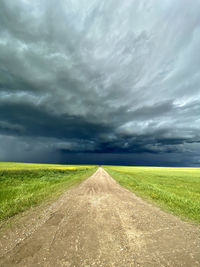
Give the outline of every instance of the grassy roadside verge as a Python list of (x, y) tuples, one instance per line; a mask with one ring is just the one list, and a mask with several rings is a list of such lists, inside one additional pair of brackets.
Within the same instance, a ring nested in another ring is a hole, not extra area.
[(24, 164), (20, 164), (14, 163), (12, 167), (12, 163), (0, 163), (0, 222), (4, 221), (10, 217), (28, 209), (31, 207), (39, 204), (46, 200), (50, 200), (58, 196), (63, 193), (66, 189), (74, 185), (79, 183), (91, 175), (98, 168), (94, 166), (84, 166), (50, 165)]
[(104, 169), (115, 179), (119, 182), (119, 184), (132, 191), (141, 197), (154, 203), (155, 203), (163, 209), (172, 213), (179, 216), (184, 219), (190, 220), (194, 222), (200, 223), (200, 168), (172, 168), (150, 167), (130, 167), (108, 166), (104, 166)]

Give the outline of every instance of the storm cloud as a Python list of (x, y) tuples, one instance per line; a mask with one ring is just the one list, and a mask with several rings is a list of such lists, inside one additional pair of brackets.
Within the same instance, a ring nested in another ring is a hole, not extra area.
[(196, 0), (165, 0), (161, 1), (151, 0), (134, 0), (130, 1), (110, 0), (72, 0), (37, 0), (33, 1), (21, 0), (1, 0), (0, 5), (0, 161), (58, 162), (63, 163), (83, 163), (179, 166), (200, 166), (200, 2)]

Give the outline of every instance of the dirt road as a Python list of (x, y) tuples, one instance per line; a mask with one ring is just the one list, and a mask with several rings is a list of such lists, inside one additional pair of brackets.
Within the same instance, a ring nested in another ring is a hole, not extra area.
[(54, 203), (39, 210), (39, 209), (21, 218), (19, 222), (0, 237), (0, 266), (42, 266), (47, 267), (56, 266), (114, 266), (118, 267), (125, 266), (190, 266), (188, 267), (200, 266), (200, 229), (196, 226), (183, 222), (178, 218), (163, 212), (159, 209), (147, 203), (119, 185), (100, 167), (95, 174), (78, 186), (69, 190)]

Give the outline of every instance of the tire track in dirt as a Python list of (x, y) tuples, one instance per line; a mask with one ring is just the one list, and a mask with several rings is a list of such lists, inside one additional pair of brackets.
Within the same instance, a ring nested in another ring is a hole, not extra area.
[[(9, 266), (49, 266), (77, 266), (163, 266), (200, 266), (200, 230), (198, 227), (182, 221), (178, 218), (162, 211), (158, 208), (147, 203), (122, 187), (100, 167), (93, 175), (77, 187), (69, 190), (58, 199), (58, 200), (48, 207), (43, 207), (39, 214), (41, 218), (39, 225), (36, 219), (37, 213), (33, 215), (29, 214), (22, 219), (22, 223), (4, 233), (0, 238), (0, 266), (4, 267)], [(20, 230), (27, 221), (26, 230), (20, 231)]]

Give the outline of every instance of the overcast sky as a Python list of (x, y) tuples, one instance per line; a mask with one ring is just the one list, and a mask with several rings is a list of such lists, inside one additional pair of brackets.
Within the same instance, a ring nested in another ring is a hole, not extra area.
[(73, 163), (124, 164), (135, 165), (192, 166), (200, 166), (200, 0), (194, 0), (88, 0), (0, 0), (0, 161), (15, 161)]

